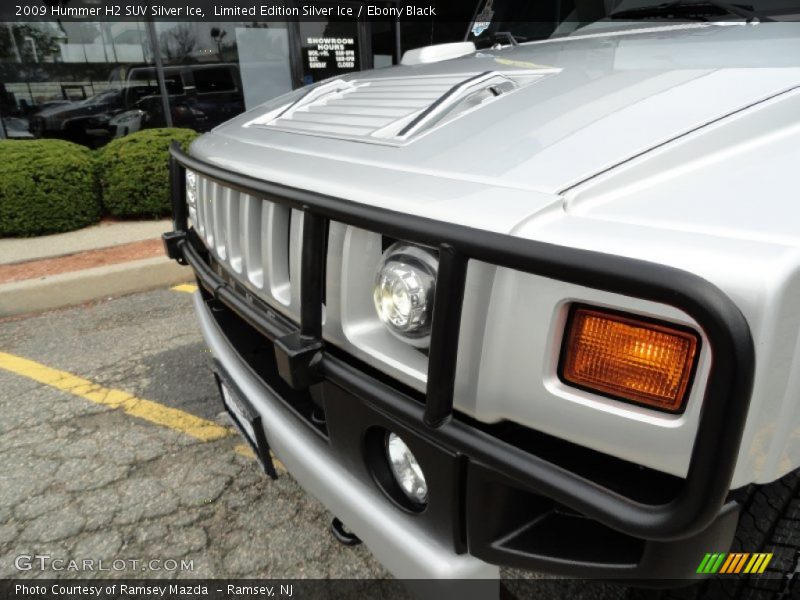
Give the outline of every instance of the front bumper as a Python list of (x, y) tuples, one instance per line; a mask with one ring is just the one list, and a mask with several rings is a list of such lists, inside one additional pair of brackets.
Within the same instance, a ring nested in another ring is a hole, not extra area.
[[(497, 572), (469, 555), (494, 563), (578, 576), (648, 579), (690, 578), (705, 551), (728, 549), (737, 520), (737, 505), (726, 500), (752, 386), (752, 342), (742, 314), (716, 287), (690, 274), (638, 261), (567, 249), (388, 212), (253, 180), (191, 158), (173, 148), (172, 185), (175, 231), (164, 236), (169, 256), (192, 266), (203, 291), (198, 306), (205, 335), (216, 357), (219, 376), (238, 388), (261, 416), (268, 441), (299, 481), (351, 527), (396, 574), (403, 576), (485, 577)], [(452, 413), (452, 385), (466, 262), (470, 258), (666, 303), (684, 310), (704, 328), (715, 358), (687, 479), (679, 480), (517, 427), (499, 431)], [(440, 244), (439, 289), (449, 310), (434, 313), (427, 395), (423, 399), (323, 343), (320, 332), (320, 289), (324, 219), (334, 219), (416, 242)], [(186, 225), (182, 163), (227, 186), (304, 209), (301, 324), (297, 328), (241, 289), (216, 264)], [(429, 475), (432, 501), (424, 512), (412, 515), (396, 505), (379, 489), (369, 441), (371, 428), (394, 430), (407, 441)], [(325, 428), (315, 427), (308, 412), (315, 404), (323, 409)]]
[(331, 453), (327, 443), (282, 403), (272, 390), (251, 371), (228, 342), (199, 292), (194, 299), (202, 333), (213, 355), (217, 369), (228, 385), (233, 385), (260, 414), (270, 446), (301, 486), (353, 529), (382, 563), (397, 577), (406, 579), (425, 578), (497, 578), (498, 571), (496, 567), (465, 554), (460, 555), (431, 535), (413, 516), (398, 510), (387, 501), (376, 487), (366, 485)]

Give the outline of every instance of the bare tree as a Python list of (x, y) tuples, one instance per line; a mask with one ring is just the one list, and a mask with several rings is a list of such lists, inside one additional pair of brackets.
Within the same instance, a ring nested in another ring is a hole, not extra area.
[(180, 25), (162, 33), (160, 37), (162, 52), (168, 60), (178, 62), (186, 62), (191, 56), (197, 45), (197, 38), (189, 25)]
[(10, 61), (23, 62), (42, 62), (60, 54), (57, 37), (51, 29), (49, 24), (20, 23), (20, 24), (5, 23), (0, 32), (0, 58)]

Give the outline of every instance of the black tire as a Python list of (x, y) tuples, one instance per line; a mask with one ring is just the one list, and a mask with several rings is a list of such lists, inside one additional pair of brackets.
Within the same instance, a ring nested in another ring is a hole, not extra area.
[(704, 600), (708, 599), (733, 600), (779, 600), (800, 599), (800, 471), (795, 471), (768, 485), (751, 486), (737, 494), (743, 507), (735, 537), (730, 552), (745, 552), (750, 553), (771, 552), (775, 554), (762, 575), (719, 575), (690, 586), (668, 590), (631, 590), (631, 600)]

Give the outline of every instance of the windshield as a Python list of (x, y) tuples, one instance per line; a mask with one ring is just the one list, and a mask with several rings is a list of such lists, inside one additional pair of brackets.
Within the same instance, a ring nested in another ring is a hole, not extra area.
[[(539, 40), (576, 34), (627, 28), (635, 21), (640, 27), (643, 22), (654, 25), (661, 21), (708, 21), (743, 20), (747, 17), (727, 11), (718, 0), (576, 0), (559, 0), (522, 2), (518, 0), (479, 0), (473, 21), (466, 35), (466, 39), (475, 43), (478, 48), (486, 48), (498, 43), (505, 45), (511, 43)], [(800, 21), (800, 0), (732, 0), (732, 6), (772, 19), (786, 21)]]

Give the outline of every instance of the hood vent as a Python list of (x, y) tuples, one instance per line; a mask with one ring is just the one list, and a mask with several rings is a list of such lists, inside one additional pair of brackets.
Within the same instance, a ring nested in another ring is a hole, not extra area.
[(515, 71), (509, 74), (493, 71), (469, 74), (396, 78), (342, 80), (338, 79), (316, 86), (296, 102), (273, 111), (247, 123), (247, 127), (260, 127), (288, 132), (394, 145), (404, 144), (436, 127), (558, 70), (553, 68), (533, 71)]

